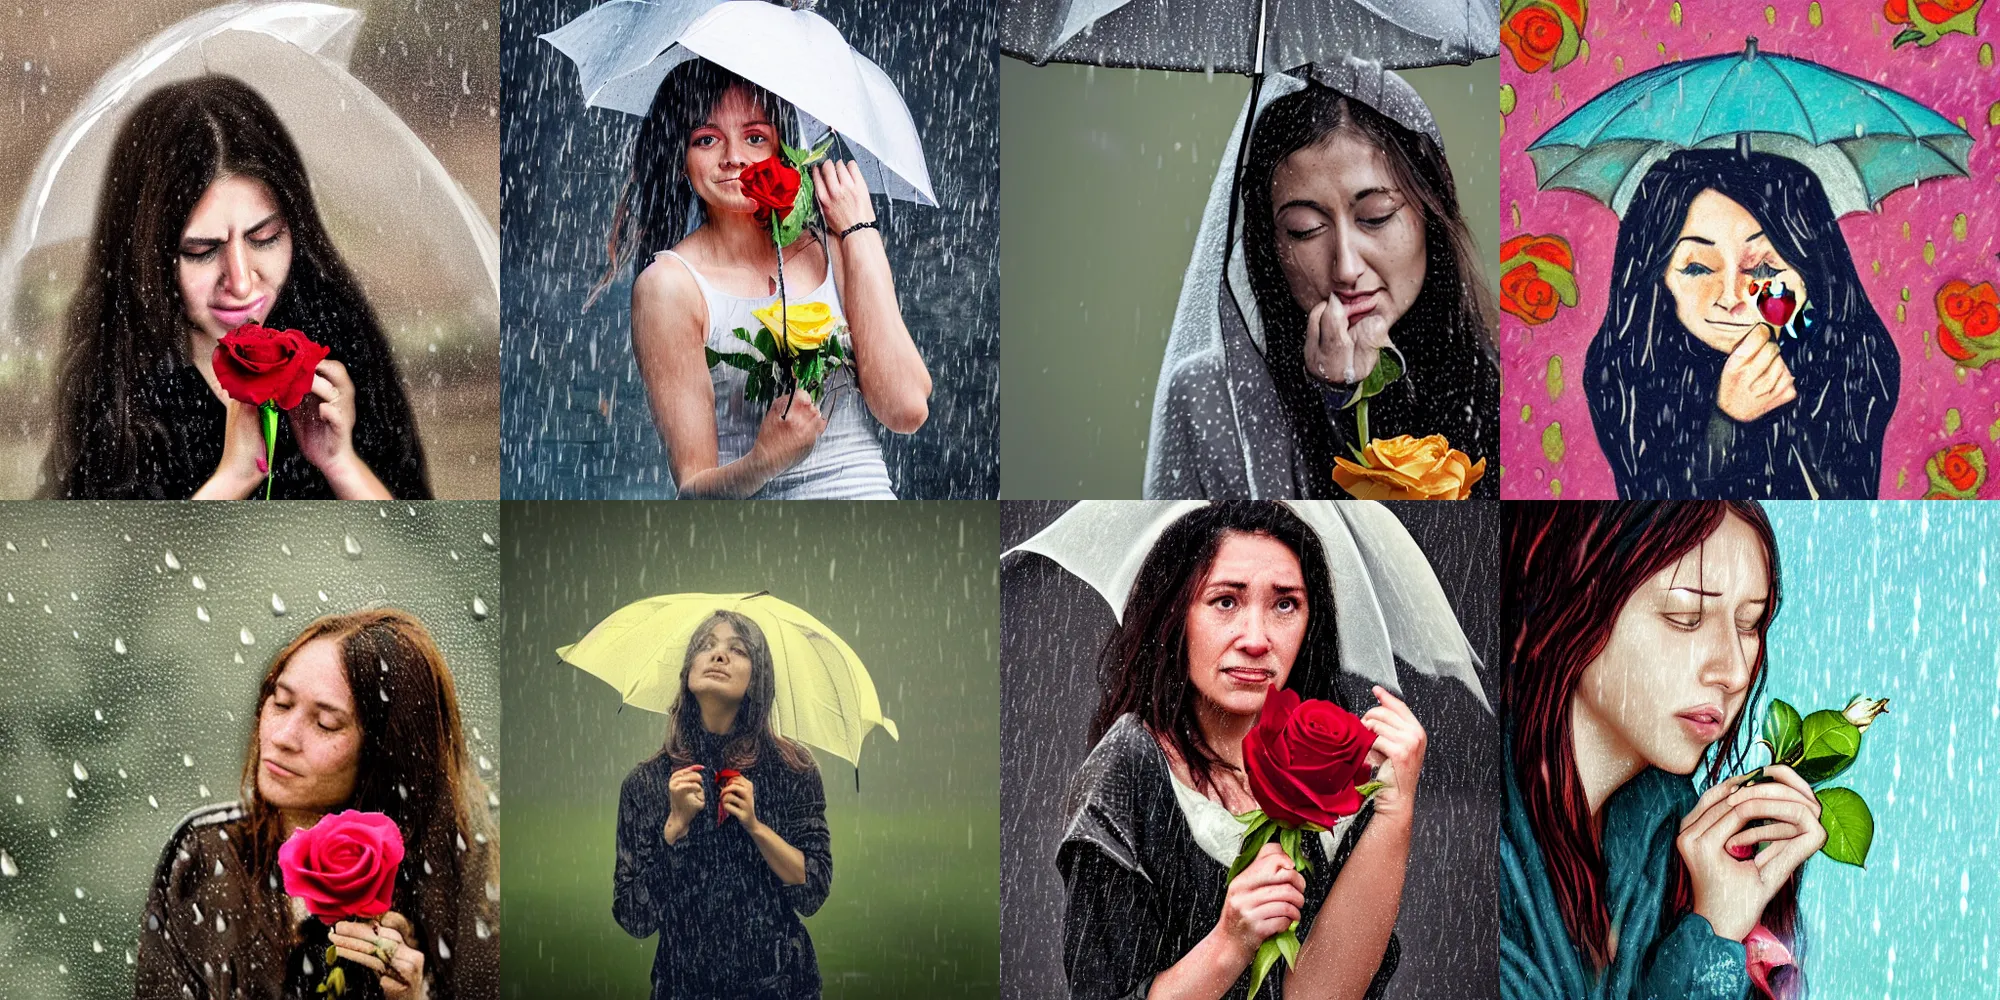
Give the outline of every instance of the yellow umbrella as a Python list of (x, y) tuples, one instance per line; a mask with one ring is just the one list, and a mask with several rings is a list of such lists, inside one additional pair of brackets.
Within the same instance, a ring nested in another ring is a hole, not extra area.
[(862, 743), (871, 727), (880, 726), (893, 738), (900, 739), (894, 722), (883, 716), (873, 681), (851, 647), (811, 614), (764, 591), (752, 594), (714, 594), (692, 593), (657, 596), (629, 604), (606, 618), (577, 643), (556, 650), (564, 660), (614, 686), (626, 704), (664, 715), (678, 693), (685, 654), (696, 628), (716, 610), (730, 610), (746, 615), (762, 629), (774, 660), (776, 695), (771, 721), (778, 734), (817, 747), (857, 766)]

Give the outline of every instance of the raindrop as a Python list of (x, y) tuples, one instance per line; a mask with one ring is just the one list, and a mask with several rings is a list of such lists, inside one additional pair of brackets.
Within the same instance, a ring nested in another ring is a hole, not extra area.
[(492, 766), (490, 760), (482, 754), (478, 758), (478, 766), (481, 771), (486, 771), (491, 770)]
[(490, 938), (490, 930), (488, 926), (482, 918), (476, 918), (475, 923), (475, 932), (477, 937), (482, 940)]
[(92, 948), (94, 953), (102, 953), (104, 950), (100, 940), (93, 939)]
[(438, 940), (438, 957), (442, 960), (449, 960), (451, 956), (451, 950), (444, 938), (440, 936)]
[(317, 592), (318, 600), (323, 603), (329, 601), (329, 596), (324, 590), (320, 590)]
[(240, 629), (239, 639), (242, 645), (247, 646), (254, 645), (255, 641), (255, 637), (246, 626)]
[(214, 926), (216, 933), (222, 933), (226, 932), (226, 925), (222, 914), (219, 912), (215, 915)]
[(481, 537), (482, 544), (490, 550), (497, 550), (497, 543), (489, 533), (482, 532)]
[(196, 616), (201, 622), (206, 623), (211, 622), (211, 618), (205, 607), (198, 605), (196, 609)]
[(191, 576), (191, 584), (193, 588), (199, 591), (205, 591), (208, 589), (205, 581), (199, 574)]
[(15, 877), (19, 876), (19, 870), (14, 860), (4, 849), (0, 849), (0, 876)]
[(344, 536), (344, 553), (349, 558), (358, 558), (362, 555), (362, 550), (360, 545), (351, 534)]
[(486, 620), (489, 616), (489, 611), (488, 607), (481, 597), (475, 595), (472, 601), (471, 608), (473, 616), (476, 620)]
[(181, 563), (171, 550), (167, 550), (164, 554), (163, 560), (168, 570), (179, 572), (183, 568)]
[(85, 893), (81, 887), (77, 887), (74, 891), (75, 897), (80, 900), (84, 899)]
[(94, 718), (100, 723), (104, 721), (101, 708), (94, 710)]
[(211, 794), (208, 787), (205, 783), (198, 786), (198, 791), (199, 797), (205, 800), (209, 798)]
[(89, 776), (88, 772), (82, 764), (78, 761), (73, 761), (73, 766), (72, 770), (74, 775), (77, 780), (82, 781), (88, 780)]
[(184, 767), (193, 767), (194, 763), (190, 754), (184, 753), (183, 756), (183, 761)]
[(128, 651), (126, 644), (122, 637), (114, 638), (112, 645), (113, 652), (120, 656), (127, 655)]
[(159, 809), (159, 804), (156, 797), (153, 795), (149, 794), (147, 800), (150, 807), (155, 810)]
[(274, 592), (271, 597), (271, 609), (274, 616), (282, 616), (286, 614), (287, 608), (282, 598)]
[(292, 555), (292, 552), (288, 544), (281, 544), (280, 549), (282, 554), (288, 557)]

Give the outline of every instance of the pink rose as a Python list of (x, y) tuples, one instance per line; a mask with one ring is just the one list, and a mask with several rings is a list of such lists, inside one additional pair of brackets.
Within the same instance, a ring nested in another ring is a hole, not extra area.
[(397, 872), (406, 851), (397, 825), (384, 814), (350, 810), (325, 816), (314, 826), (296, 830), (278, 851), (285, 893), (303, 901), (308, 911), (329, 925), (348, 918), (374, 919), (390, 911)]

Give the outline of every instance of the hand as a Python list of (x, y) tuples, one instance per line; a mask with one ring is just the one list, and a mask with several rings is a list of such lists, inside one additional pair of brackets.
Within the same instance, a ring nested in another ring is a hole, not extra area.
[(668, 785), (671, 812), (663, 828), (663, 836), (670, 845), (678, 841), (694, 818), (702, 814), (705, 804), (705, 790), (702, 765), (696, 764), (676, 770), (671, 774)]
[(311, 389), (299, 406), (289, 411), (289, 421), (302, 453), (316, 467), (332, 478), (342, 464), (359, 461), (353, 450), (352, 435), (356, 420), (355, 389), (343, 363), (329, 359), (323, 361), (316, 367)]
[(760, 825), (755, 812), (754, 785), (747, 776), (738, 775), (729, 779), (721, 791), (720, 810), (740, 822), (747, 831), (755, 832)]
[(1283, 932), (1299, 919), (1304, 900), (1305, 878), (1298, 872), (1275, 839), (1263, 847), (1253, 861), (1229, 883), (1221, 915), (1211, 935), (1220, 938), (1229, 952), (1247, 966), (1263, 942)]
[(857, 223), (870, 222), (876, 219), (866, 181), (855, 162), (829, 159), (811, 167), (817, 199), (829, 230), (836, 235)]
[(427, 994), (424, 982), (424, 954), (421, 948), (409, 943), (415, 936), (413, 927), (405, 917), (393, 911), (372, 922), (340, 921), (334, 927), (329, 939), (340, 957), (377, 973), (382, 993), (391, 1000), (424, 1000)]
[(226, 418), (222, 456), (213, 475), (194, 495), (194, 499), (242, 499), (254, 493), (269, 473), (261, 422), (260, 408), (232, 398), (225, 400)]
[(1724, 367), (1717, 393), (1717, 406), (1730, 417), (1740, 422), (1751, 422), (1796, 399), (1797, 393), (1792, 375), (1780, 355), (1769, 325), (1759, 323), (1732, 349)]
[(1377, 778), (1386, 784), (1374, 796), (1378, 816), (1397, 816), (1407, 819), (1412, 816), (1417, 787), (1427, 746), (1427, 733), (1405, 702), (1379, 685), (1371, 689), (1379, 704), (1362, 715), (1361, 723), (1377, 737), (1369, 753), (1369, 764), (1378, 766)]
[(791, 396), (780, 396), (773, 401), (762, 421), (753, 448), (769, 463), (774, 475), (797, 464), (812, 448), (827, 425), (825, 418), (808, 393), (803, 390), (796, 390)]
[(1365, 379), (1375, 368), (1382, 349), (1391, 346), (1388, 324), (1377, 311), (1368, 313), (1350, 326), (1344, 304), (1336, 293), (1314, 307), (1308, 317), (1304, 347), (1305, 365), (1309, 376), (1328, 384), (1353, 384)]
[[(1731, 778), (1706, 792), (1682, 822), (1676, 845), (1693, 882), (1694, 911), (1707, 919), (1718, 935), (1740, 942), (1756, 926), (1765, 907), (1796, 870), (1827, 841), (1819, 817), (1821, 808), (1809, 785), (1789, 767), (1774, 765), (1761, 769), (1772, 781), (1745, 786), (1749, 774)], [(1740, 859), (1730, 851), (1762, 843), (1770, 845), (1750, 858)], [(1772, 821), (1755, 827), (1748, 824), (1759, 819)]]

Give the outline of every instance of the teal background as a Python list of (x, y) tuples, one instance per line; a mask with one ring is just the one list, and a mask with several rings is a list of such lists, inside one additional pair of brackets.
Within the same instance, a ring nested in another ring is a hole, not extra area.
[(848, 763), (816, 752), (827, 796), (834, 872), (829, 900), (807, 923), (829, 999), (895, 997), (977, 998), (998, 996), (998, 504), (976, 502), (508, 502), (502, 514), (507, 608), (501, 686), (509, 717), (509, 809), (503, 833), (503, 997), (646, 997), (656, 940), (630, 938), (611, 918), (611, 891), (619, 785), (635, 764), (659, 750), (666, 717), (621, 706), (614, 688), (558, 659), (554, 652), (630, 601), (665, 593), (769, 591), (809, 611), (848, 641), (867, 667), (901, 741), (876, 730), (863, 743), (860, 791)]
[(1992, 784), (2000, 766), (2000, 595), (1989, 578), (2000, 565), (2000, 505), (1983, 503), (1800, 501), (1768, 504), (1780, 548), (1782, 606), (1770, 633), (1766, 696), (1786, 699), (1802, 712), (1841, 707), (1857, 692), (1891, 699), (1889, 710), (1864, 735), (1861, 753), (1852, 769), (1829, 784), (1854, 788), (1866, 799), (1876, 820), (1875, 836), (1865, 871), (1817, 857), (1807, 864), (1801, 899), (1807, 942), (1804, 966), (1813, 995), (1824, 997), (2000, 997), (1993, 937), (2000, 920), (2000, 798)]
[[(1001, 60), (1001, 167), (1002, 491), (1009, 498), (1137, 498), (1140, 491), (1155, 383), (1200, 218), (1232, 128), (1249, 94), (1249, 80), (1241, 76), (1125, 70), (1055, 64), (1038, 68), (1010, 57)], [(1488, 283), (1497, 295), (1498, 209), (1498, 59), (1401, 73), (1423, 97), (1438, 122), (1459, 189), (1461, 209), (1486, 262)]]

